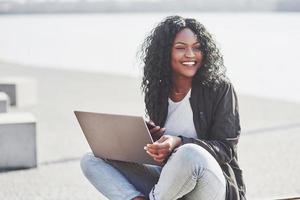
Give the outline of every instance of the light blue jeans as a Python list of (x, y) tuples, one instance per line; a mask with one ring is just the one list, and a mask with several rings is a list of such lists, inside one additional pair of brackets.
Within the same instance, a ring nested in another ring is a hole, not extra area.
[(146, 165), (117, 161), (107, 160), (95, 157), (92, 153), (88, 153), (83, 156), (81, 160), (81, 167), (83, 172), (86, 177), (96, 188), (101, 193), (111, 200), (130, 200), (138, 196), (144, 196), (152, 200), (174, 200), (178, 199), (191, 200), (225, 200), (226, 190), (226, 181), (222, 171), (216, 160), (203, 148), (195, 144), (186, 144), (176, 148), (163, 167), (152, 165)]

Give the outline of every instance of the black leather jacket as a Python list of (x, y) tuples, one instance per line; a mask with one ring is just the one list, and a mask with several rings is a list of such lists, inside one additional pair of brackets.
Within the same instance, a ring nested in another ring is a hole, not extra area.
[[(224, 82), (215, 87), (206, 87), (201, 84), (193, 84), (191, 93), (190, 102), (193, 113), (193, 119), (198, 138), (197, 139), (181, 136), (183, 144), (190, 143), (194, 143), (203, 147), (215, 158), (221, 167), (224, 175), (227, 181), (226, 196), (226, 200), (246, 200), (245, 194), (246, 190), (243, 180), (242, 171), (239, 167), (237, 155), (237, 145), (240, 133), (240, 126), (237, 96), (231, 83), (224, 81)], [(164, 125), (167, 117), (168, 109), (168, 103), (163, 105), (162, 114), (162, 120), (159, 124)]]

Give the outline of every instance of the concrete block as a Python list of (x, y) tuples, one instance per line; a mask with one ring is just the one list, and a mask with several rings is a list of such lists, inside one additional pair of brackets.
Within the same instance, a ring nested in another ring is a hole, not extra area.
[(36, 167), (37, 165), (36, 137), (36, 119), (32, 114), (28, 113), (0, 113), (0, 169), (10, 169), (29, 168)]
[(10, 102), (9, 99), (8, 95), (6, 93), (2, 92), (0, 92), (0, 113), (4, 113), (8, 111), (9, 103)]
[(0, 78), (0, 91), (4, 92), (9, 96), (10, 100), (10, 105), (15, 106), (21, 107), (24, 106), (31, 106), (36, 104), (37, 102), (37, 85), (36, 80), (32, 78), (22, 77), (6, 77), (4, 78)]

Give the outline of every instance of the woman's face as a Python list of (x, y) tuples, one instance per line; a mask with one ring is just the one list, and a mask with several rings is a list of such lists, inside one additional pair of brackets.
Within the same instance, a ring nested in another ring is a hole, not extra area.
[(171, 62), (172, 69), (173, 73), (173, 76), (180, 78), (192, 78), (200, 67), (201, 65), (203, 56), (200, 50), (200, 44), (197, 40), (197, 36), (189, 29), (188, 28), (184, 28), (184, 29), (177, 33), (172, 47)]

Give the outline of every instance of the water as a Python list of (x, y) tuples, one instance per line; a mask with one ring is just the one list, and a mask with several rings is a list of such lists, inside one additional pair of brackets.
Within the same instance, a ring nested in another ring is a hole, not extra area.
[[(0, 60), (40, 67), (47, 67), (116, 73), (136, 76), (140, 76), (139, 63), (136, 57), (136, 53), (145, 36), (153, 26), (170, 13), (126, 14), (122, 14), (44, 15), (28, 15), (0, 16)], [(300, 45), (300, 14), (294, 13), (206, 13), (202, 14), (194, 13), (178, 13), (183, 16), (195, 18), (202, 22), (215, 37), (224, 56), (229, 75), (238, 92), (257, 96), (280, 99), (289, 101), (300, 102), (300, 63), (298, 49)]]

